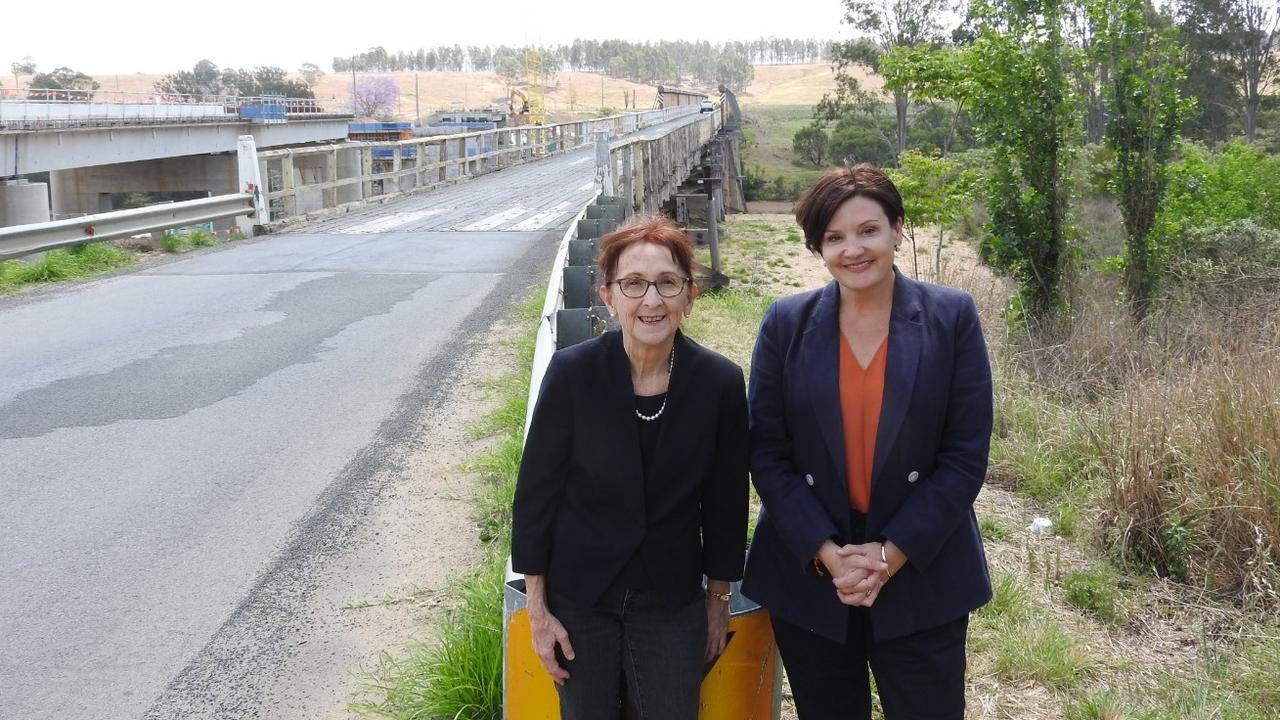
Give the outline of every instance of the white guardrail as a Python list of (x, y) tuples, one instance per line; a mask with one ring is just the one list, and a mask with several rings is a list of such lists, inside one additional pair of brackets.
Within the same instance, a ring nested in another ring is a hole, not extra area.
[(117, 239), (165, 229), (190, 226), (221, 219), (253, 214), (255, 210), (253, 194), (246, 193), (227, 195), (97, 214), (45, 223), (12, 226), (0, 228), (0, 260), (19, 257), (37, 252), (88, 242)]
[(595, 200), (594, 198), (585, 204), (570, 224), (562, 239), (551, 267), (547, 289), (540, 317), (531, 367), (524, 434), (526, 438), (545, 372), (556, 347), (556, 313), (564, 307), (563, 278), (571, 240), (576, 239), (579, 223), (586, 215), (587, 209)]

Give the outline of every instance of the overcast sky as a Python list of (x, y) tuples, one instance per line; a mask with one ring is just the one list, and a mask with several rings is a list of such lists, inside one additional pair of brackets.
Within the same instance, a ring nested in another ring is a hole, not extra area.
[(328, 71), (333, 58), (380, 45), (391, 51), (448, 44), (473, 45), (563, 44), (573, 39), (706, 40), (713, 42), (771, 37), (835, 39), (847, 37), (840, 0), (626, 0), (407, 0), (403, 2), (371, 2), (356, 0), (197, 3), (154, 0), (59, 0), (53, 3), (11, 0), (0, 11), (0, 78), (22, 56), (32, 56), (43, 71), (64, 65), (90, 74), (165, 73), (188, 68), (204, 57), (223, 67), (280, 66), (292, 71), (309, 61)]

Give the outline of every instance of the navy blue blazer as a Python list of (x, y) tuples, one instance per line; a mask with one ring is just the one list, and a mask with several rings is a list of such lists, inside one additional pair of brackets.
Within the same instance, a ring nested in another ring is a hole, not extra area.
[(512, 533), (512, 565), (515, 572), (547, 576), (547, 588), (572, 600), (581, 607), (592, 607), (637, 553), (654, 588), (669, 606), (684, 605), (700, 592), (702, 575), (734, 582), (742, 577), (748, 507), (748, 423), (743, 373), (737, 365), (678, 332), (675, 341), (675, 359), (657, 443), (646, 478), (641, 469), (641, 457), (630, 365), (618, 330), (555, 352), (544, 376), (521, 461), (514, 498)]
[(969, 294), (903, 277), (896, 268), (882, 406), (874, 452), (870, 503), (864, 537), (851, 537), (842, 420), (838, 394), (839, 288), (834, 281), (823, 288), (782, 298), (766, 311), (753, 353), (749, 387), (752, 480), (764, 503), (748, 554), (743, 592), (781, 619), (842, 643), (847, 637), (848, 611), (838, 600), (830, 577), (815, 574), (811, 560), (828, 537), (839, 543), (893, 540), (910, 559), (885, 585), (870, 612), (875, 638), (891, 639), (935, 627), (965, 615), (991, 599), (991, 586), (973, 505), (985, 477), (993, 413), (991, 370), (975, 305)]

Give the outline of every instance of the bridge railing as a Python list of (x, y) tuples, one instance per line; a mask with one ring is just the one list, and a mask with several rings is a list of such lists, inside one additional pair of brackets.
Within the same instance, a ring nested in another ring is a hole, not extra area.
[(317, 99), (273, 96), (203, 95), (43, 89), (0, 89), (0, 129), (19, 130), (35, 130), (54, 128), (173, 123), (250, 121), (343, 115), (325, 108)]
[(697, 107), (688, 106), (539, 126), (525, 126), (384, 142), (355, 142), (257, 152), (272, 225), (361, 206), (368, 202), (441, 186), (523, 163), (579, 149), (593, 143), (597, 132), (604, 129), (617, 136), (699, 112)]
[(619, 139), (610, 144), (607, 162), (600, 158), (604, 179), (604, 194), (621, 197), (631, 213), (654, 214), (675, 192), (680, 183), (687, 179), (698, 161), (701, 148), (707, 144), (724, 123), (721, 111), (705, 115), (707, 122), (691, 123), (657, 138), (640, 136)]

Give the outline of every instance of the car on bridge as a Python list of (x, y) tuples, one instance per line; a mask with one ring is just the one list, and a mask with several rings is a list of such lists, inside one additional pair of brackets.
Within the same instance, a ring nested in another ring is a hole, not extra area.
[(702, 100), (700, 104), (700, 113), (713, 112), (715, 109), (715, 105), (711, 100), (707, 99), (708, 100)]

